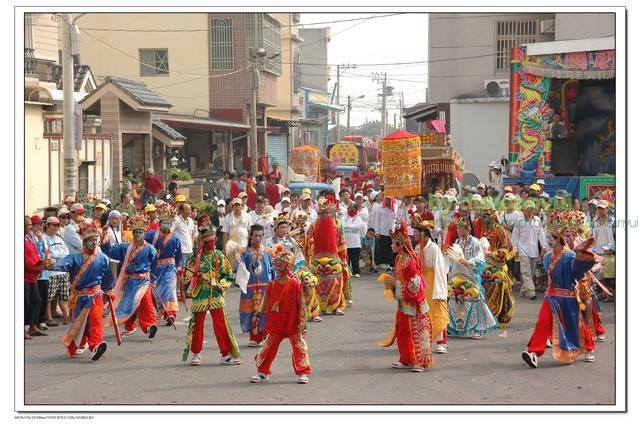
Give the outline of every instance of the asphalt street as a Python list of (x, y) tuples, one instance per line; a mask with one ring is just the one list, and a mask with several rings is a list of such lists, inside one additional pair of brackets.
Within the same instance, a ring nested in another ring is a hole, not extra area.
[(283, 341), (269, 382), (252, 385), (247, 379), (256, 372), (253, 358), (259, 349), (246, 347), (249, 335), (240, 333), (238, 316), (239, 288), (232, 288), (227, 296), (227, 314), (240, 346), (243, 363), (237, 366), (222, 365), (209, 318), (207, 323), (201, 367), (193, 367), (181, 361), (187, 326), (183, 320), (189, 315), (182, 306), (176, 328), (162, 326), (154, 339), (150, 340), (139, 331), (117, 347), (111, 328), (105, 328), (105, 338), (109, 345), (107, 352), (98, 362), (91, 361), (88, 352), (76, 358), (67, 358), (60, 344), (63, 326), (50, 329), (48, 337), (38, 337), (25, 343), (25, 401), (26, 405), (59, 404), (77, 405), (160, 404), (176, 405), (245, 404), (406, 404), (477, 404), (481, 405), (560, 404), (613, 404), (615, 400), (615, 326), (614, 303), (603, 304), (603, 318), (607, 333), (607, 342), (597, 343), (596, 362), (587, 363), (580, 360), (567, 366), (554, 361), (549, 352), (539, 359), (539, 369), (531, 369), (520, 359), (536, 320), (542, 296), (532, 301), (518, 297), (514, 319), (508, 330), (497, 329), (480, 340), (450, 338), (447, 355), (435, 355), (435, 366), (423, 373), (392, 369), (390, 364), (398, 358), (397, 347), (381, 348), (375, 343), (387, 335), (394, 322), (395, 304), (385, 299), (381, 285), (374, 276), (364, 275), (353, 282), (354, 304), (343, 316), (329, 316), (319, 323), (309, 323), (307, 339), (313, 371), (308, 385), (298, 385), (292, 368), (288, 341)]

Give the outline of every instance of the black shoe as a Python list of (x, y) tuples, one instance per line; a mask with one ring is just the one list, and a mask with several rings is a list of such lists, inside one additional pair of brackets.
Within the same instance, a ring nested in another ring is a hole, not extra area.
[(156, 334), (158, 330), (158, 329), (157, 325), (154, 324), (149, 327), (149, 334), (148, 338), (153, 338)]
[(166, 320), (166, 324), (164, 325), (168, 326), (172, 326), (174, 323), (174, 318), (171, 316), (169, 316)]
[(537, 356), (535, 353), (531, 352), (532, 353), (525, 351), (522, 354), (522, 359), (532, 368), (536, 368), (538, 367)]
[(106, 352), (107, 348), (107, 344), (103, 341), (92, 351), (92, 355), (91, 360), (96, 361)]

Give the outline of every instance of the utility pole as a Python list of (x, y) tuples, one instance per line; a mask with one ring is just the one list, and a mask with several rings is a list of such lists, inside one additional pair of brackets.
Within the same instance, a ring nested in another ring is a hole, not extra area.
[(387, 133), (387, 112), (386, 108), (387, 86), (387, 74), (385, 71), (384, 76), (383, 84), (382, 105), (382, 125), (382, 130), (383, 138), (386, 137)]
[(351, 97), (349, 94), (348, 98), (347, 107), (347, 135), (351, 135), (350, 130), (350, 121), (351, 103)]
[(259, 88), (260, 80), (259, 70), (266, 56), (266, 50), (261, 47), (255, 49), (253, 48), (250, 49), (250, 59), (251, 63), (250, 68), (251, 73), (250, 84), (250, 89), (251, 93), (250, 100), (250, 120), (251, 128), (249, 148), (249, 154), (251, 158), (251, 175), (256, 176), (258, 172), (258, 159), (257, 134), (257, 92)]
[(396, 121), (397, 115), (398, 114), (394, 113), (394, 128), (397, 128), (397, 123)]
[[(354, 69), (357, 66), (349, 64), (345, 64), (341, 65), (336, 65), (336, 105), (340, 107), (340, 70)], [(339, 142), (341, 140), (340, 127), (340, 111), (337, 111), (336, 120), (336, 142)]]
[(74, 81), (73, 83), (74, 69), (73, 54), (78, 52), (72, 52), (73, 44), (72, 37), (77, 34), (72, 14), (58, 14), (57, 17), (61, 20), (63, 28), (62, 68), (63, 80), (63, 178), (63, 192), (64, 196), (70, 195), (75, 197), (78, 189), (77, 182), (77, 174), (75, 140), (75, 134), (74, 111), (75, 106), (74, 91)]

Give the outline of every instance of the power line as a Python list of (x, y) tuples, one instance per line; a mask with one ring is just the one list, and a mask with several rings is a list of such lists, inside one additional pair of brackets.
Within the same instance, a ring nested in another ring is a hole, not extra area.
[[(83, 29), (89, 31), (112, 32), (130, 32), (153, 33), (159, 32), (162, 33), (171, 32), (175, 33), (192, 32), (208, 32), (209, 29), (198, 28), (180, 29), (144, 29), (122, 28), (99, 28), (83, 27)], [(364, 21), (374, 19), (406, 14), (406, 12), (400, 12), (381, 15), (376, 15), (359, 18), (354, 18), (338, 20), (318, 22), (308, 23), (303, 23), (284, 25), (279, 22), (279, 28), (286, 28), (308, 26), (343, 22)], [(55, 25), (32, 24), (32, 26), (59, 28)], [(271, 25), (262, 25), (266, 28), (271, 28)]]

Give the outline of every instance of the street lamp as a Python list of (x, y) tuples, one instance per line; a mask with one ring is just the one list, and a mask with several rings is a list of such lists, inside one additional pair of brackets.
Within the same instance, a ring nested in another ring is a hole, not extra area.
[(170, 158), (170, 165), (175, 168), (178, 164), (179, 163), (179, 159), (175, 156), (175, 152), (174, 155), (174, 156)]
[[(351, 97), (349, 94), (348, 98), (347, 111), (347, 135), (351, 135), (350, 128), (350, 121), (351, 101)], [(355, 98), (356, 100), (361, 99), (365, 97), (365, 95), (364, 94)]]

